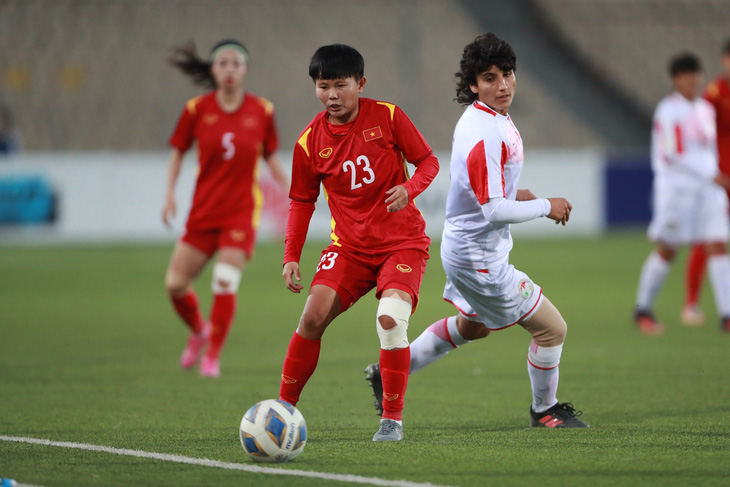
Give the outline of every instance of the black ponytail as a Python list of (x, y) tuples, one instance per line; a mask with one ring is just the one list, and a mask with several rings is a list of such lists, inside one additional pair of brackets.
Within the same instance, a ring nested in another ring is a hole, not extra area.
[(169, 62), (179, 69), (186, 75), (192, 78), (195, 84), (211, 89), (216, 87), (215, 80), (211, 72), (211, 61), (203, 60), (199, 55), (193, 41), (190, 41), (184, 45), (173, 48)]
[(174, 48), (170, 60), (171, 64), (193, 79), (194, 83), (210, 89), (216, 88), (215, 80), (211, 72), (212, 60), (213, 55), (217, 49), (223, 46), (237, 46), (244, 56), (245, 62), (248, 63), (248, 51), (245, 46), (241, 42), (234, 39), (225, 39), (220, 41), (213, 46), (208, 60), (205, 60), (200, 57), (193, 41), (190, 41), (184, 45)]

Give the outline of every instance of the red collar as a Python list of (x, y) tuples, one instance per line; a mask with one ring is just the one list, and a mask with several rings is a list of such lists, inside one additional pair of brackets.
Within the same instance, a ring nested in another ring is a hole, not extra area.
[(476, 100), (473, 104), (474, 107), (480, 110), (495, 116), (497, 115), (497, 112), (496, 112), (487, 106), (483, 104)]

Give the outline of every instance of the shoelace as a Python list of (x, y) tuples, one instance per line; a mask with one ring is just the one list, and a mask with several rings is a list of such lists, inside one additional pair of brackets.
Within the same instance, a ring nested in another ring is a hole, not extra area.
[(577, 411), (574, 407), (572, 403), (567, 402), (559, 405), (560, 409), (564, 410), (565, 411), (572, 416), (575, 417), (582, 415), (583, 412), (579, 410)]
[(381, 430), (383, 434), (387, 434), (392, 432), (396, 430), (398, 425), (395, 421), (388, 421), (381, 424)]

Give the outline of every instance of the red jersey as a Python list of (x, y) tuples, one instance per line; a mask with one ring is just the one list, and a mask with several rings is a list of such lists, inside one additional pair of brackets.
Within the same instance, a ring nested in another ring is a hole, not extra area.
[(188, 101), (170, 139), (170, 145), (185, 153), (196, 139), (198, 143), (199, 169), (192, 205), (187, 223), (187, 229), (203, 229), (224, 228), (252, 224), (255, 229), (263, 201), (257, 179), (257, 168), (258, 160), (269, 155), (278, 149), (278, 138), (274, 120), (274, 106), (267, 100), (246, 92), (240, 107), (230, 114), (222, 110), (213, 91)]
[(726, 174), (730, 174), (730, 85), (725, 77), (719, 77), (708, 85), (703, 96), (707, 100), (715, 107), (716, 113), (717, 142), (718, 146), (719, 162), (720, 171)]
[[(297, 204), (313, 206), (318, 197), (320, 184), (324, 187), (332, 218), (332, 243), (337, 246), (371, 255), (406, 249), (427, 250), (431, 240), (425, 233), (425, 221), (412, 200), (425, 189), (438, 172), (438, 162), (421, 134), (401, 109), (393, 104), (360, 97), (358, 115), (352, 123), (345, 125), (331, 125), (326, 111), (319, 113), (303, 131), (295, 146), (290, 197), (292, 201), (286, 238), (285, 262), (298, 261), (306, 234), (306, 225), (293, 225)], [(409, 202), (403, 210), (387, 213), (386, 191), (397, 185), (404, 185), (409, 194)], [(405, 161), (418, 166), (413, 179), (409, 179)], [(311, 215), (311, 210), (305, 217), (307, 222)]]

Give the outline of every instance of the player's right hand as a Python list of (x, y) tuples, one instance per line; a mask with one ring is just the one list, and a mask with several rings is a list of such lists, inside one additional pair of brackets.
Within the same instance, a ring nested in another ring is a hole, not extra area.
[(176, 216), (176, 203), (174, 197), (167, 196), (166, 199), (162, 214), (162, 219), (164, 223), (167, 227), (171, 227), (171, 219)]
[(572, 204), (563, 198), (548, 198), (549, 203), (550, 201), (551, 209), (548, 218), (552, 219), (558, 224), (562, 223), (563, 226), (565, 226), (569, 219), (570, 213), (572, 209)]
[(300, 293), (303, 287), (300, 283), (294, 282), (294, 278), (297, 281), (301, 281), (301, 277), (299, 268), (299, 264), (296, 262), (287, 262), (284, 266), (282, 276), (285, 282), (287, 288), (292, 292), (296, 293)]

